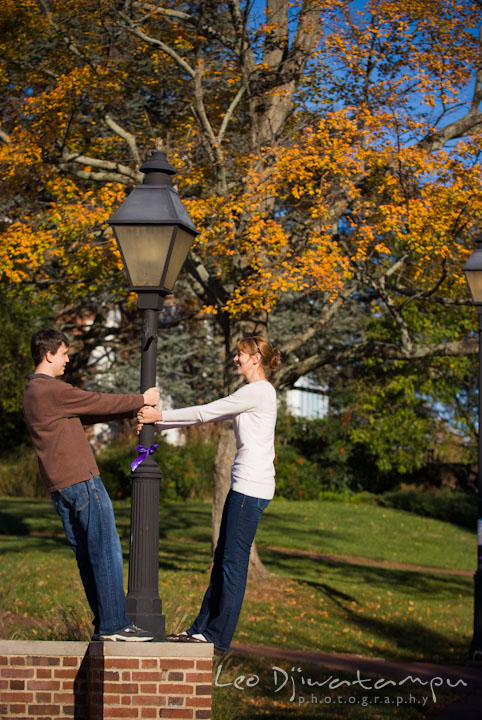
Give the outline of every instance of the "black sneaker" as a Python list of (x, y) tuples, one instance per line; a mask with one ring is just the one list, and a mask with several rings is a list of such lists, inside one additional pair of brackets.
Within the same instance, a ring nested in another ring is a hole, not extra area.
[(115, 641), (138, 642), (148, 642), (154, 640), (154, 634), (143, 630), (132, 624), (121, 630), (108, 634), (100, 634), (99, 639), (105, 641)]

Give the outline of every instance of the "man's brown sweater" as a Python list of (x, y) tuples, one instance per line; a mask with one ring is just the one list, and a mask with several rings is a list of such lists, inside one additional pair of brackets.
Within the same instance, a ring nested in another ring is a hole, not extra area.
[(36, 374), (29, 377), (29, 381), (24, 391), (23, 400), (24, 415), (38, 458), (39, 468), (48, 490), (52, 492), (89, 479), (90, 475), (97, 476), (99, 472), (92, 450), (83, 429), (83, 424), (105, 421), (125, 417), (134, 417), (135, 411), (144, 405), (143, 394), (107, 394), (82, 390), (58, 379), (42, 374)]

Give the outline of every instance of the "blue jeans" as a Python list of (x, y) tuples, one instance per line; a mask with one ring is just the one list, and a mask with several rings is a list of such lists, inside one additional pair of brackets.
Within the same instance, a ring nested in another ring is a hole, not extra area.
[(131, 624), (126, 614), (125, 597), (123, 585), (123, 563), (121, 545), (116, 529), (112, 503), (99, 477), (92, 477), (87, 481), (78, 483), (52, 493), (51, 498), (53, 506), (61, 518), (68, 542), (75, 554), (81, 578), (89, 604), (94, 615), (94, 631), (108, 634), (124, 628)]
[(246, 587), (250, 552), (261, 516), (270, 501), (249, 496), (230, 490), (225, 501), (218, 542), (214, 555), (213, 566), (209, 585), (204, 597), (199, 614), (188, 630), (191, 634), (202, 633), (208, 641), (214, 643), (215, 647), (225, 651), (229, 649), (239, 617)]

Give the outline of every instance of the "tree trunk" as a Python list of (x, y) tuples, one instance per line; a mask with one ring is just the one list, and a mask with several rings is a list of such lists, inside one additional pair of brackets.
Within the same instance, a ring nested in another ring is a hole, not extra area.
[(218, 541), (222, 512), (225, 500), (230, 487), (230, 474), (236, 450), (232, 421), (224, 421), (222, 424), (218, 442), (217, 451), (214, 464), (214, 484), (212, 514), (212, 549), (213, 553)]

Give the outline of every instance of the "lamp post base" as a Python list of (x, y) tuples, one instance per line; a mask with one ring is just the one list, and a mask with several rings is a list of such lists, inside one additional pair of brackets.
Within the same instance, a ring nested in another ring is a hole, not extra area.
[(145, 596), (130, 593), (126, 599), (126, 608), (127, 614), (134, 622), (134, 624), (143, 629), (152, 633), (155, 641), (164, 641), (166, 636), (165, 625), (165, 618), (162, 612), (162, 602), (159, 597)]

